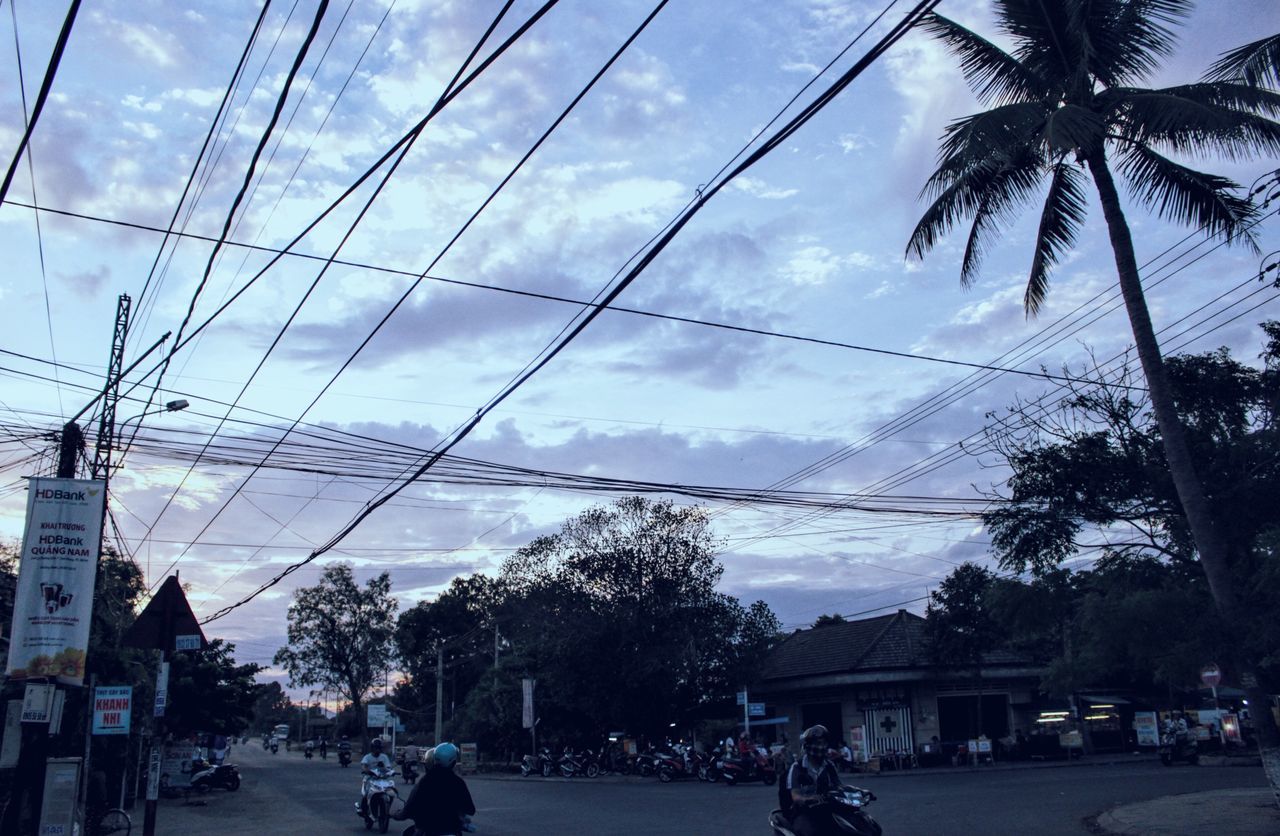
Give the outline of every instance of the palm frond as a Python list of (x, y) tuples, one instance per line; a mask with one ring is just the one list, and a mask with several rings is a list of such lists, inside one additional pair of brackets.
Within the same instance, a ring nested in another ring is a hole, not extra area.
[(1071, 164), (1060, 160), (1054, 167), (1051, 182), (1041, 215), (1032, 263), (1024, 298), (1024, 308), (1029, 316), (1036, 316), (1047, 295), (1050, 272), (1059, 262), (1063, 254), (1071, 248), (1084, 221), (1087, 209), (1083, 175)]
[(1086, 108), (1077, 105), (1067, 104), (1053, 111), (1046, 120), (1044, 134), (1046, 143), (1051, 153), (1073, 153), (1101, 147), (1106, 135), (1106, 125), (1099, 115)]
[(1221, 237), (1230, 242), (1244, 242), (1253, 249), (1258, 249), (1249, 227), (1259, 214), (1257, 207), (1248, 199), (1232, 193), (1240, 187), (1228, 178), (1202, 172), (1175, 163), (1147, 147), (1134, 145), (1125, 149), (1120, 159), (1119, 167), (1134, 195), (1163, 218), (1189, 226), (1199, 227), (1213, 237)]
[(1028, 145), (1036, 144), (1042, 140), (1046, 110), (1038, 101), (1004, 105), (955, 120), (945, 129), (939, 148), (940, 166), (978, 165), (994, 158), (1006, 158), (1017, 153), (1015, 149)]
[(1013, 217), (1019, 207), (1033, 195), (1043, 175), (1043, 166), (1039, 156), (1029, 150), (1022, 158), (1005, 166), (988, 178), (975, 210), (963, 257), (960, 278), (962, 287), (969, 288), (976, 279), (984, 256), (992, 239), (998, 237), (1001, 226)]
[(943, 16), (932, 13), (922, 21), (922, 27), (943, 42), (951, 52), (960, 58), (962, 73), (973, 92), (985, 104), (1004, 104), (1043, 97), (1047, 91), (1046, 82), (1033, 74), (1015, 58), (962, 25)]
[(1205, 76), (1206, 81), (1241, 81), (1250, 86), (1280, 87), (1280, 33), (1253, 42), (1226, 53), (1210, 67)]
[(1225, 82), (1210, 82), (1154, 90), (1120, 89), (1108, 91), (1105, 98), (1106, 116), (1115, 135), (1130, 143), (1157, 145), (1178, 153), (1197, 156), (1213, 153), (1232, 159), (1280, 153), (1280, 123), (1268, 118), (1267, 114), (1280, 114), (1280, 94), (1259, 88)]
[(1095, 76), (1107, 87), (1129, 84), (1147, 76), (1158, 67), (1161, 59), (1172, 54), (1177, 39), (1170, 26), (1184, 23), (1195, 5), (1191, 0), (1092, 0), (1081, 4), (1086, 13), (1088, 37), (1093, 48), (1090, 67)]

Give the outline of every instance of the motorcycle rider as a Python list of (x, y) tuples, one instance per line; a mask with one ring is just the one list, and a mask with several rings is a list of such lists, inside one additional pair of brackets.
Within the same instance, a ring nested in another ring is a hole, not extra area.
[(323, 760), (327, 758), (328, 743), (327, 745), (327, 737), (321, 737), (319, 745), (319, 749), (320, 755)]
[(345, 755), (345, 761), (349, 763), (351, 756), (351, 748), (352, 748), (347, 735), (343, 735), (337, 746), (340, 764), (344, 760)]
[(820, 724), (803, 731), (801, 740), (804, 756), (790, 767), (785, 781), (779, 784), (779, 805), (791, 822), (791, 829), (799, 836), (817, 836), (822, 830), (824, 815), (813, 809), (822, 800), (825, 793), (842, 785), (834, 765), (828, 758), (827, 729)]
[(446, 742), (434, 747), (431, 763), (415, 785), (404, 807), (394, 818), (400, 820), (409, 819), (414, 821), (413, 836), (454, 836), (475, 830), (470, 824), (470, 816), (475, 815), (475, 807), (465, 781), (454, 770), (460, 752), (454, 744)]
[(367, 815), (367, 804), (369, 785), (369, 778), (374, 777), (376, 771), (383, 769), (390, 770), (394, 768), (389, 756), (383, 752), (383, 742), (381, 737), (375, 737), (370, 742), (370, 751), (361, 758), (362, 783), (361, 796), (358, 806), (361, 816)]

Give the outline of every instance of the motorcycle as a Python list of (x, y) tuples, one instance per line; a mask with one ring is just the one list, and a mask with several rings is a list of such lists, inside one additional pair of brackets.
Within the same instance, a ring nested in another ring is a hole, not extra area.
[(313, 758), (313, 748), (311, 745), (307, 745), (304, 750), (304, 755), (305, 759), (310, 760)]
[(559, 768), (563, 776), (567, 778), (577, 775), (584, 775), (589, 778), (596, 778), (600, 772), (600, 767), (592, 751), (588, 749), (579, 754), (575, 754), (571, 751), (565, 753), (559, 763)]
[(679, 755), (660, 753), (656, 754), (656, 771), (660, 782), (667, 783), (677, 780), (683, 780), (697, 777), (696, 771), (691, 772), (686, 766), (685, 760)]
[[(824, 836), (831, 834), (853, 834), (857, 836), (881, 836), (882, 828), (865, 810), (866, 805), (875, 800), (875, 795), (869, 791), (849, 786), (842, 786), (823, 795), (819, 803), (808, 809), (817, 812), (823, 823), (819, 832)], [(778, 808), (770, 813), (769, 822), (774, 836), (796, 836), (790, 816)]]
[(1197, 740), (1187, 732), (1180, 732), (1168, 731), (1161, 734), (1158, 750), (1160, 761), (1164, 766), (1171, 766), (1176, 761), (1183, 760), (1192, 765), (1197, 765), (1199, 756)]
[(392, 803), (399, 798), (394, 782), (395, 770), (377, 766), (366, 777), (362, 788), (364, 793), (363, 804), (356, 802), (356, 813), (363, 818), (367, 830), (371, 830), (376, 823), (380, 833), (386, 833), (390, 824)]
[(636, 773), (643, 777), (647, 777), (655, 774), (657, 767), (657, 755), (651, 750), (640, 754), (635, 757), (634, 765)]
[(279, 745), (277, 740), (272, 739), (270, 746), (270, 752), (274, 755), (278, 753)]
[(521, 772), (524, 777), (534, 774), (539, 774), (546, 778), (552, 774), (555, 765), (550, 750), (544, 747), (540, 749), (536, 757), (532, 755), (526, 755), (522, 758), (521, 767)]
[(759, 755), (752, 756), (748, 755), (739, 759), (723, 758), (719, 760), (719, 769), (727, 784), (731, 786), (741, 782), (757, 780), (762, 780), (765, 785), (773, 785), (777, 780), (777, 773), (773, 761), (766, 757)]
[(417, 777), (417, 761), (407, 758), (402, 761), (402, 776), (406, 784), (415, 784)]
[(216, 788), (220, 788), (235, 792), (240, 787), (241, 779), (237, 767), (232, 764), (224, 763), (215, 765), (203, 762), (193, 764), (191, 774), (190, 785), (192, 790), (202, 794)]
[(344, 768), (349, 766), (352, 760), (352, 758), (350, 750), (339, 750), (338, 757), (339, 765)]
[(264, 737), (262, 741), (262, 746), (265, 752), (270, 748), (270, 740), (268, 737)]

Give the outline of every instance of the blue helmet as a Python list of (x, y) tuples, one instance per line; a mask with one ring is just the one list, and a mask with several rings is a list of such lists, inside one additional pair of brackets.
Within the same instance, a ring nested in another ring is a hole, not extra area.
[(459, 755), (458, 749), (454, 744), (445, 742), (435, 747), (434, 752), (434, 761), (437, 766), (445, 768), (451, 768), (457, 763)]

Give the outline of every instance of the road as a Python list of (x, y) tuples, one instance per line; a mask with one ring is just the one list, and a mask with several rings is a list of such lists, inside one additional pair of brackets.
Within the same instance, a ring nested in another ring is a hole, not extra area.
[[(1117, 804), (1172, 794), (1233, 787), (1264, 787), (1261, 768), (1162, 767), (1152, 762), (1118, 765), (1088, 765), (1008, 771), (858, 776), (879, 798), (871, 810), (888, 834), (1040, 834), (1044, 836), (1085, 836), (1084, 819)], [(594, 780), (474, 776), (467, 779), (478, 808), (476, 820), (481, 836), (593, 836), (606, 833), (621, 836), (769, 836), (765, 820), (776, 799), (776, 788), (748, 785), (733, 787), (692, 783), (663, 785), (652, 779), (606, 777)], [(244, 783), (239, 793), (216, 792), (192, 806), (175, 801), (162, 801), (158, 832), (163, 836), (259, 834), (364, 834), (362, 821), (351, 810), (359, 789), (358, 768), (339, 769), (336, 759), (305, 761), (298, 753), (271, 755), (252, 745), (235, 749), (233, 759), (243, 767)]]

